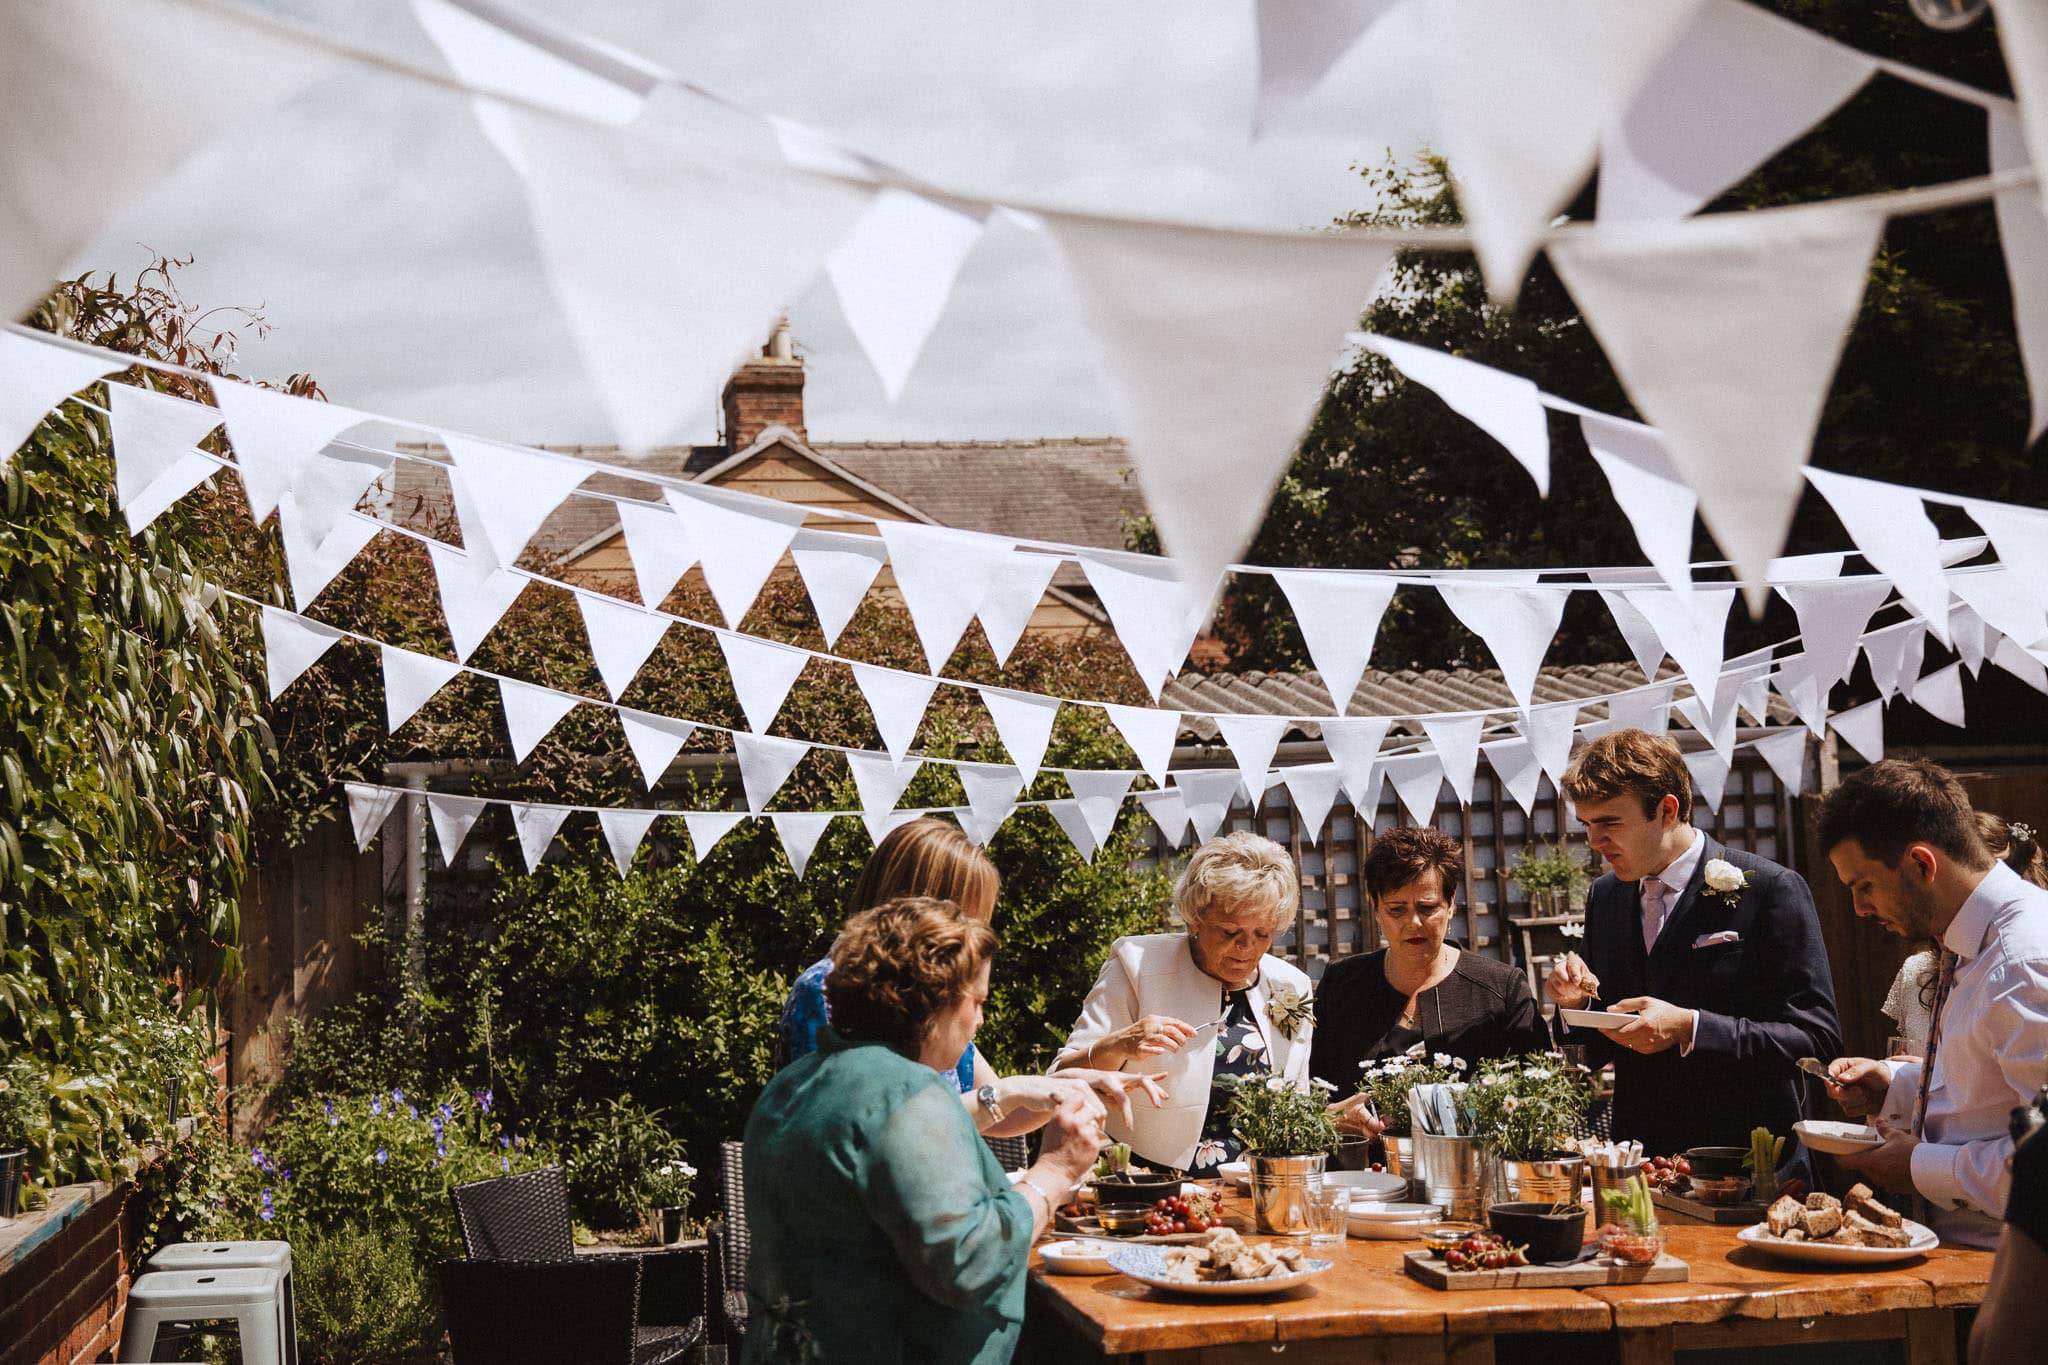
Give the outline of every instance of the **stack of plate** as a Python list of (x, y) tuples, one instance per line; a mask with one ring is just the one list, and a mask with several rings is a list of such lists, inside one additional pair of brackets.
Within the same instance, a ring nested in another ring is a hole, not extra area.
[(1441, 1206), (1417, 1203), (1353, 1202), (1349, 1213), (1348, 1230), (1352, 1237), (1377, 1240), (1421, 1239), (1424, 1230), (1441, 1220), (1443, 1212)]

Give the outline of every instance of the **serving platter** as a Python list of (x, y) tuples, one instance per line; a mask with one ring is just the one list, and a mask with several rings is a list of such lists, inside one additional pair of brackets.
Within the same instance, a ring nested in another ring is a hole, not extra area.
[(1661, 1253), (1654, 1264), (1647, 1266), (1607, 1265), (1596, 1259), (1558, 1266), (1541, 1265), (1495, 1270), (1452, 1271), (1447, 1264), (1427, 1251), (1409, 1251), (1403, 1258), (1403, 1268), (1411, 1277), (1434, 1288), (1453, 1291), (1516, 1288), (1563, 1288), (1688, 1281), (1689, 1265), (1668, 1253)]
[(1873, 1128), (1864, 1124), (1822, 1120), (1803, 1120), (1793, 1124), (1793, 1131), (1804, 1146), (1811, 1150), (1832, 1155), (1841, 1155), (1864, 1151), (1883, 1144), (1884, 1138)]
[(1887, 1264), (1915, 1258), (1939, 1246), (1939, 1238), (1930, 1228), (1906, 1218), (1901, 1224), (1912, 1240), (1906, 1247), (1878, 1247), (1839, 1245), (1823, 1242), (1790, 1242), (1770, 1236), (1767, 1222), (1741, 1229), (1736, 1235), (1739, 1241), (1759, 1252), (1779, 1259), (1798, 1263), (1838, 1265), (1849, 1264)]
[(1163, 1253), (1155, 1246), (1120, 1247), (1109, 1255), (1109, 1262), (1114, 1271), (1152, 1287), (1171, 1293), (1200, 1297), (1235, 1298), (1251, 1297), (1280, 1292), (1308, 1283), (1333, 1268), (1333, 1261), (1309, 1258), (1305, 1270), (1253, 1280), (1194, 1282), (1167, 1278)]

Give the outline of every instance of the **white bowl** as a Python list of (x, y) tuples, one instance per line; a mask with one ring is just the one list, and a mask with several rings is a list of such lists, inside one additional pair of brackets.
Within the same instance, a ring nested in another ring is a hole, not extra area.
[(1356, 1209), (1347, 1225), (1347, 1231), (1351, 1237), (1363, 1240), (1421, 1240), (1427, 1230), (1441, 1220), (1435, 1216), (1409, 1221), (1382, 1221), (1358, 1218)]
[(1091, 1240), (1055, 1240), (1045, 1244), (1040, 1250), (1043, 1266), (1050, 1273), (1085, 1275), (1106, 1275), (1114, 1272), (1107, 1258), (1115, 1246), (1104, 1242)]
[(1843, 1122), (1806, 1120), (1794, 1123), (1793, 1130), (1804, 1146), (1811, 1150), (1827, 1154), (1840, 1155), (1866, 1151), (1882, 1144), (1884, 1137), (1867, 1125)]
[(1380, 1202), (1405, 1198), (1409, 1190), (1409, 1180), (1404, 1176), (1380, 1172), (1331, 1171), (1324, 1174), (1323, 1181), (1326, 1186), (1350, 1187), (1353, 1199)]

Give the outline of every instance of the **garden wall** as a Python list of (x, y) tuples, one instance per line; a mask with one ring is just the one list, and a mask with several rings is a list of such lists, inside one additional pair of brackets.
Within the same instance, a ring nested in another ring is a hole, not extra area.
[(140, 1202), (131, 1200), (132, 1184), (75, 1184), (54, 1190), (46, 1207), (0, 1226), (0, 1365), (80, 1365), (84, 1362), (112, 1359), (122, 1328), (134, 1253), (138, 1242)]

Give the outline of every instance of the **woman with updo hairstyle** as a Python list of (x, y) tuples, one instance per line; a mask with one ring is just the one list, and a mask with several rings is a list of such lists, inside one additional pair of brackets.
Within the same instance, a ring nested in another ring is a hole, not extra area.
[(1021, 1331), (1028, 1254), (1062, 1196), (1092, 1168), (1101, 1139), (1098, 1105), (1079, 1089), (1050, 1116), (1037, 1160), (1012, 1188), (944, 1076), (980, 1025), (997, 940), (990, 928), (949, 901), (906, 896), (854, 914), (833, 945), (825, 987), (832, 1019), (819, 1030), (816, 1050), (788, 1065), (769, 1083), (745, 1129), (745, 1194), (751, 1237), (746, 1283), (751, 1321), (742, 1358), (748, 1362), (884, 1359), (941, 1363), (1008, 1362)]

